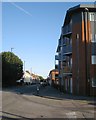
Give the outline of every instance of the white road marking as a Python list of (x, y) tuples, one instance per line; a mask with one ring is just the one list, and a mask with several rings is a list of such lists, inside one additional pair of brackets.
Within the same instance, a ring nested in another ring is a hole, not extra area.
[(70, 113), (66, 113), (68, 119), (69, 118), (78, 118), (76, 116), (76, 112), (68, 112)]

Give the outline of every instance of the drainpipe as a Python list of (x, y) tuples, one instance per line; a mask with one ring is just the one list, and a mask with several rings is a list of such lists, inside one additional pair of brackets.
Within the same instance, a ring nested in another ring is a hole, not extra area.
[(89, 89), (88, 91), (89, 86), (88, 88), (89, 85), (88, 84), (89, 80), (88, 75), (89, 71), (88, 73), (88, 68), (89, 64), (88, 66), (88, 60), (87, 53), (88, 53), (87, 49), (88, 43), (87, 44), (88, 40), (88, 37), (89, 39), (88, 34), (88, 28), (89, 30), (88, 25), (88, 10), (89, 12), (88, 8), (85, 8), (84, 13), (84, 32), (85, 46), (85, 58), (86, 72), (86, 94), (89, 95)]

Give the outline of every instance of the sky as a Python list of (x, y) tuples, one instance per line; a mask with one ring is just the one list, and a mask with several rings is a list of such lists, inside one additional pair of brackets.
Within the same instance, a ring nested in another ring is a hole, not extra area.
[(11, 51), (11, 47), (12, 49), (13, 47), (12, 52), (20, 58), (23, 62), (23, 64), (25, 60), (25, 70), (28, 70), (35, 74), (37, 74), (42, 76), (45, 78), (47, 77), (50, 71), (50, 70), (54, 69), (55, 65), (55, 56), (59, 38), (61, 33), (61, 28), (63, 24), (66, 13), (67, 10), (71, 7), (73, 7), (81, 3), (77, 2), (51, 2), (25, 2), (12, 2), (14, 3), (8, 2), (3, 2), (2, 5), (2, 51)]

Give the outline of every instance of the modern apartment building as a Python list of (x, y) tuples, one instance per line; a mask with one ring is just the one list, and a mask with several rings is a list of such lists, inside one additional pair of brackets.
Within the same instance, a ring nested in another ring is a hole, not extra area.
[(96, 95), (96, 6), (95, 4), (91, 5), (84, 5), (82, 4), (69, 9), (66, 14), (63, 26), (62, 26), (60, 38), (58, 41), (57, 51), (58, 55), (55, 56), (55, 60), (59, 60), (58, 61), (59, 79), (60, 89), (65, 92), (80, 95)]

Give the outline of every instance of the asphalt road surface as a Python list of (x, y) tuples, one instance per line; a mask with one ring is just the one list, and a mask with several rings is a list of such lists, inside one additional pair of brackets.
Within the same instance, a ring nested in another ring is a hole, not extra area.
[[(0, 116), (3, 117), (4, 120), (16, 118), (23, 119), (41, 118), (67, 118), (65, 119), (74, 118), (95, 118), (96, 110), (95, 112), (96, 105), (94, 102), (93, 98), (89, 97), (85, 97), (79, 96), (81, 97), (69, 95), (67, 94), (63, 94), (57, 90), (49, 86), (44, 87), (40, 87), (39, 95), (38, 93), (37, 95), (36, 86), (37, 85), (30, 85), (28, 86), (20, 86), (13, 88), (9, 89), (5, 89), (1, 92), (0, 93), (0, 97), (2, 94), (2, 110), (0, 106)], [(1, 100), (1, 96), (0, 98)]]

